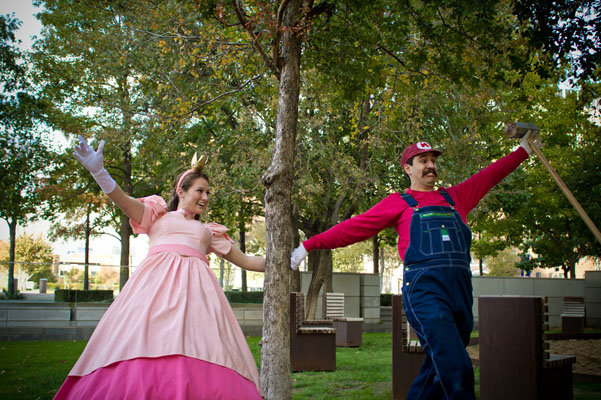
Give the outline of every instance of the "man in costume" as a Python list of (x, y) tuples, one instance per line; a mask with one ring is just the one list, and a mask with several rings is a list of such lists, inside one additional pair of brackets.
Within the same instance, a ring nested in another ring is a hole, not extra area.
[(403, 193), (393, 193), (364, 213), (356, 216), (304, 241), (291, 255), (291, 268), (296, 269), (309, 251), (316, 249), (334, 249), (368, 239), (389, 226), (394, 226), (399, 236), (398, 250), (403, 263), (403, 299), (407, 318), (418, 336), (426, 357), (418, 375), (410, 387), (407, 399), (475, 399), (473, 367), (466, 349), (473, 326), (472, 306), (473, 302), (470, 263), (471, 232), (466, 223), (467, 215), (487, 192), (527, 159), (532, 150), (527, 141), (527, 136), (522, 139), (518, 148), (458, 185), (447, 188), (434, 188), (437, 177), (437, 159), (442, 153), (425, 142), (414, 143), (405, 149), (401, 158), (403, 169), (411, 181), (411, 186)]

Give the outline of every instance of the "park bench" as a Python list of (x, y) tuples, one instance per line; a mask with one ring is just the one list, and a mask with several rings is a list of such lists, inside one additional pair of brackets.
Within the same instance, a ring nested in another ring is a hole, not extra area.
[(585, 320), (585, 306), (583, 297), (563, 297), (564, 304), (561, 316), (562, 326), (562, 333), (577, 334), (584, 332)]
[(344, 293), (323, 292), (322, 313), (326, 320), (332, 321), (332, 325), (336, 330), (336, 346), (343, 347), (356, 347), (361, 346), (362, 340), (363, 318), (349, 317), (344, 317), (345, 302)]
[(505, 399), (573, 399), (572, 365), (575, 361), (575, 356), (555, 355), (549, 353), (549, 346), (545, 332), (548, 328), (548, 309), (546, 298), (538, 297), (506, 296), (480, 296), (478, 302), (479, 328), (480, 398), (488, 400)]
[(405, 399), (409, 390), (410, 385), (417, 376), (423, 362), (425, 355), (417, 337), (407, 320), (403, 306), (402, 295), (392, 295), (392, 354), (393, 358), (392, 369), (393, 399)]
[(290, 295), (290, 362), (292, 371), (334, 371), (336, 368), (336, 332), (332, 325), (332, 321), (324, 320), (305, 320), (305, 301), (303, 293), (293, 292)]

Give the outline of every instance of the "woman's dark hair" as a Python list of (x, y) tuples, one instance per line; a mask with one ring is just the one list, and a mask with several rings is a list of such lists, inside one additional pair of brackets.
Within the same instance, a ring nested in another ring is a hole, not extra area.
[[(209, 182), (209, 178), (204, 172), (200, 171), (194, 171), (187, 174), (182, 181), (181, 188), (185, 191), (189, 190), (195, 180), (199, 178), (202, 178)], [(177, 194), (177, 186), (181, 176), (187, 172), (188, 171), (179, 174), (175, 181), (171, 195), (167, 207), (167, 211), (177, 211), (179, 203), (179, 198)], [(195, 219), (199, 219), (199, 215), (195, 215)]]

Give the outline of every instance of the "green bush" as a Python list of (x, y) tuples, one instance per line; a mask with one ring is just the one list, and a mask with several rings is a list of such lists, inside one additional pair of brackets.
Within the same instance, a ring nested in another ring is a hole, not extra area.
[(56, 289), (54, 292), (54, 302), (89, 302), (112, 301), (114, 296), (112, 290), (91, 290), (83, 291), (85, 290), (62, 289)]
[(23, 294), (22, 294), (19, 292), (17, 292), (11, 295), (5, 290), (7, 289), (2, 289), (2, 294), (0, 297), (0, 299), (4, 300), (8, 299), (9, 300), (19, 300), (24, 298)]
[(381, 294), (380, 297), (380, 305), (383, 306), (392, 306), (392, 294), (388, 293), (384, 294)]
[(225, 293), (227, 298), (230, 303), (255, 304), (263, 304), (263, 292), (261, 291), (246, 292), (236, 291), (226, 291)]

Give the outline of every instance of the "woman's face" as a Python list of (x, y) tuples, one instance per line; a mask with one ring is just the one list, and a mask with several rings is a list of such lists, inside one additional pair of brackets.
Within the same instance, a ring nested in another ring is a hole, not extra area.
[(179, 189), (179, 204), (178, 208), (180, 208), (195, 214), (202, 214), (206, 210), (210, 193), (209, 184), (206, 179), (200, 177), (193, 181), (187, 191), (183, 191), (183, 189)]

